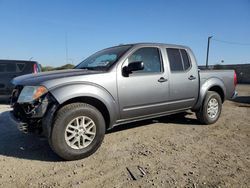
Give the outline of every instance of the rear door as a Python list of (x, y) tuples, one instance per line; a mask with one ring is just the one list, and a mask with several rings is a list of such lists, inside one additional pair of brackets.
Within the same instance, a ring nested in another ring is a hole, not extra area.
[(170, 104), (169, 102), (169, 110), (173, 110), (177, 109), (188, 108), (193, 107), (196, 102), (197, 97), (198, 99), (199, 83), (199, 78), (197, 66), (196, 64), (191, 62), (195, 62), (194, 57), (191, 57), (186, 49), (168, 48), (167, 48), (165, 52), (167, 53), (169, 68), (171, 76), (170, 76), (169, 80), (170, 84), (169, 89), (170, 89), (169, 98), (171, 102)]

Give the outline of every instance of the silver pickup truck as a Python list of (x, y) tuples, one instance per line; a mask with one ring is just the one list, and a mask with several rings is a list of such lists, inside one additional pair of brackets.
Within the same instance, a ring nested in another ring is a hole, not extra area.
[(186, 46), (151, 43), (139, 43), (112, 47), (99, 51), (88, 58), (71, 70), (57, 71), (26, 75), (15, 78), (12, 82), (15, 86), (12, 96), (12, 118), (22, 131), (43, 133), (47, 137), (51, 147), (58, 155), (66, 160), (74, 160), (86, 157), (95, 152), (102, 143), (106, 130), (122, 124), (182, 112), (190, 109), (195, 112), (199, 121), (204, 124), (211, 124), (216, 122), (221, 114), (222, 104), (225, 100), (235, 96), (236, 76), (234, 70), (212, 71), (199, 71), (192, 51)]

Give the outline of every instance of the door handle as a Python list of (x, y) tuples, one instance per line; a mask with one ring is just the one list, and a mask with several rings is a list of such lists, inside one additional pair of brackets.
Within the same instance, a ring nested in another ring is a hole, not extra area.
[(187, 79), (192, 80), (196, 79), (196, 77), (192, 75), (191, 74), (189, 78)]
[(169, 80), (163, 77), (162, 76), (159, 80), (158, 78), (158, 82), (165, 82)]

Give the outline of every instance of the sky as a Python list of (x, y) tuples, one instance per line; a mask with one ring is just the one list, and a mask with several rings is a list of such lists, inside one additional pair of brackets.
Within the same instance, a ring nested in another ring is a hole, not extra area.
[(138, 42), (155, 42), (186, 45), (190, 47), (195, 54), (199, 65), (205, 64), (206, 57), (207, 41), (208, 36), (213, 36), (210, 45), (209, 64), (235, 64), (250, 63), (250, 0), (136, 0), (107, 0), (103, 1), (99, 0), (43, 0), (39, 1), (35, 0), (0, 0), (0, 59), (11, 59), (34, 60), (45, 66), (60, 66), (68, 63), (77, 64), (85, 58), (97, 51), (107, 47), (122, 44)]

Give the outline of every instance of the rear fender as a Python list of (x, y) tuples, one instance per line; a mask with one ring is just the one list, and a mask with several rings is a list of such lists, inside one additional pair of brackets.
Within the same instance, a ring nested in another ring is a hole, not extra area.
[(200, 108), (207, 93), (210, 89), (211, 88), (215, 86), (220, 87), (222, 90), (225, 97), (226, 92), (226, 88), (224, 83), (221, 79), (217, 78), (213, 78), (215, 77), (211, 78), (210, 78), (203, 83), (200, 89), (199, 97), (197, 102), (195, 106), (191, 109), (194, 110), (198, 110)]

